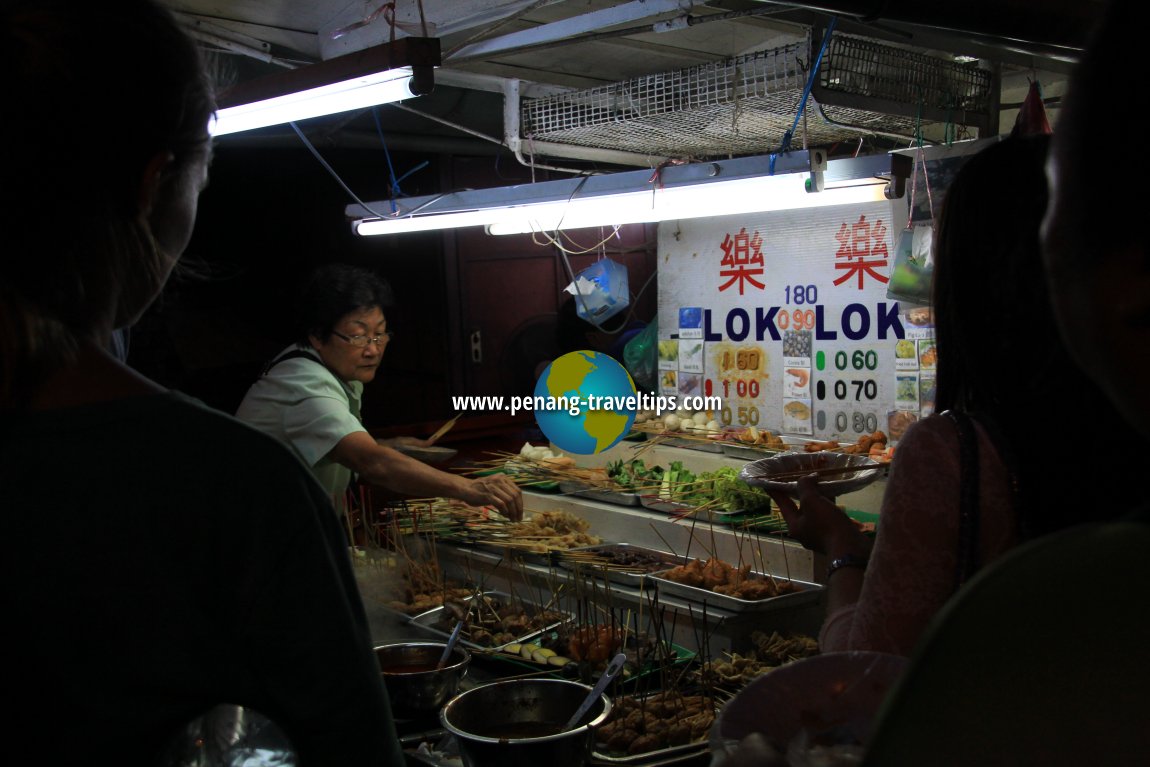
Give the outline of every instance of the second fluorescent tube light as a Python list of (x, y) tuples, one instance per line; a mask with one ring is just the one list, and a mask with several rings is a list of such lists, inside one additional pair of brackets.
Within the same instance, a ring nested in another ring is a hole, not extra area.
[(905, 156), (885, 155), (831, 161), (825, 173), (826, 190), (812, 193), (806, 190), (810, 163), (805, 151), (774, 158), (756, 157), (663, 168), (653, 184), (651, 171), (637, 171), (400, 200), (403, 210), (396, 216), (378, 214), (392, 209), (389, 201), (347, 207), (355, 232), (365, 236), (485, 225), (491, 234), (508, 234), (751, 213), (763, 211), (857, 203), (901, 197), (911, 163)]

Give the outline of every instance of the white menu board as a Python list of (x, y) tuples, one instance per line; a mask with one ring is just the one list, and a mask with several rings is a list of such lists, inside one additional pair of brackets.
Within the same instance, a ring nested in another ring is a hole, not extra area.
[[(895, 243), (906, 222), (906, 200), (667, 222), (659, 225), (659, 329), (662, 342), (678, 341), (676, 365), (666, 354), (660, 388), (667, 393), (718, 395), (723, 400), (722, 423), (844, 441), (887, 427), (891, 412), (901, 409), (918, 411), (920, 359), (932, 360), (929, 338), (912, 338), (916, 363), (913, 373), (896, 360), (896, 343), (907, 338), (907, 310), (912, 308), (886, 296)], [(899, 396), (909, 396), (912, 374), (916, 401), (913, 408)]]

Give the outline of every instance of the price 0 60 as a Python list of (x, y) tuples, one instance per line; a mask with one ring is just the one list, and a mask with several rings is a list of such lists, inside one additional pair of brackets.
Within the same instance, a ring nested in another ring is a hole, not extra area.
[(873, 350), (868, 350), (865, 352), (861, 350), (856, 350), (848, 356), (846, 351), (841, 350), (835, 353), (835, 365), (838, 370), (846, 370), (849, 366), (856, 370), (876, 370), (878, 363), (877, 352)]

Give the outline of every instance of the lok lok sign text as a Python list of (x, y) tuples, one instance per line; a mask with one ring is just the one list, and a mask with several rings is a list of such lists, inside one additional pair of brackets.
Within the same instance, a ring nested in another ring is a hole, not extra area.
[(895, 240), (906, 224), (906, 200), (660, 223), (659, 234), (660, 272), (659, 288), (660, 394), (715, 394), (724, 400), (720, 420), (731, 427), (753, 426), (787, 433), (851, 441), (884, 425), (895, 404), (894, 352), (897, 341), (906, 337), (906, 308), (887, 296)]

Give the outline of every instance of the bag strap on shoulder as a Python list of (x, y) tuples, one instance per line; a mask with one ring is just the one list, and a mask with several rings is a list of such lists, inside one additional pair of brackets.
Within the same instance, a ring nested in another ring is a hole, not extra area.
[(966, 414), (955, 410), (948, 410), (941, 414), (953, 422), (958, 433), (960, 465), (960, 511), (955, 588), (956, 592), (980, 567), (979, 542), (980, 512), (979, 503), (980, 483), (978, 439), (972, 418)]

